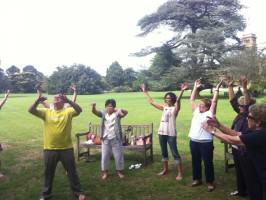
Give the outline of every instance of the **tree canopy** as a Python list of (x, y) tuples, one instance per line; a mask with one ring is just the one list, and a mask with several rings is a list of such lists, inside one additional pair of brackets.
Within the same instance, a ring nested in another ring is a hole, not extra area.
[(57, 71), (56, 71), (49, 77), (48, 82), (48, 93), (54, 94), (59, 93), (65, 93), (67, 94), (71, 92), (70, 90), (70, 86), (74, 84), (76, 85), (79, 94), (91, 94), (100, 93), (104, 91), (103, 84), (101, 78), (101, 76), (94, 70), (89, 67), (82, 64), (75, 64), (69, 67), (65, 66), (57, 67)]
[[(206, 74), (206, 70), (219, 68), (223, 62), (223, 56), (229, 52), (241, 48), (241, 44), (240, 40), (237, 36), (237, 31), (243, 31), (245, 27), (245, 22), (243, 16), (239, 13), (243, 6), (240, 4), (238, 0), (170, 0), (160, 6), (156, 12), (148, 15), (139, 20), (138, 24), (142, 31), (139, 35), (144, 37), (156, 29), (162, 28), (167, 28), (175, 33), (174, 37), (169, 39), (164, 45), (169, 46), (178, 57), (181, 58), (181, 62), (180, 66), (190, 69), (190, 75), (192, 79)], [(150, 48), (146, 48), (135, 55), (144, 56), (151, 53), (158, 52), (161, 47), (154, 47)]]

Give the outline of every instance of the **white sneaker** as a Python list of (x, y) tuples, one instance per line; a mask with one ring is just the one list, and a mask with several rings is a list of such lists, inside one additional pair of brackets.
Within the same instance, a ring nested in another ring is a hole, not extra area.
[(131, 165), (130, 167), (129, 165), (129, 170), (131, 170), (135, 168), (135, 165)]
[(141, 164), (136, 164), (135, 167), (135, 169), (139, 169), (140, 168), (142, 164), (140, 163)]

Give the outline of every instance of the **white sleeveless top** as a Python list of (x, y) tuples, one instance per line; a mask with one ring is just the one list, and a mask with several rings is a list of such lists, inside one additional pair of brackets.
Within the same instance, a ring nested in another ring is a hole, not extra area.
[(175, 136), (176, 136), (177, 133), (176, 128), (176, 114), (175, 116), (174, 111), (175, 107), (169, 107), (165, 106), (163, 109), (163, 111), (162, 115), (158, 132), (158, 134), (162, 135)]

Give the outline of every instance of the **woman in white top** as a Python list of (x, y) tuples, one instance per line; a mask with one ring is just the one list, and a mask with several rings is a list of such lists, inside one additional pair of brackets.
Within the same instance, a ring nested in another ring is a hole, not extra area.
[(215, 115), (216, 111), (219, 89), (223, 81), (218, 84), (215, 89), (212, 101), (206, 98), (202, 99), (198, 105), (197, 105), (195, 101), (198, 91), (201, 86), (201, 80), (199, 79), (195, 81), (193, 90), (190, 99), (193, 116), (190, 130), (189, 134), (190, 140), (190, 148), (192, 159), (193, 180), (192, 185), (193, 187), (202, 184), (201, 164), (202, 160), (204, 161), (206, 181), (208, 185), (208, 191), (212, 192), (215, 188), (214, 183), (214, 176), (213, 153), (214, 148), (213, 143), (213, 138), (212, 134), (203, 128), (202, 124), (207, 121), (208, 117), (212, 117)]
[(171, 92), (166, 93), (164, 97), (165, 103), (166, 104), (162, 105), (153, 101), (153, 100), (148, 93), (146, 86), (143, 84), (141, 85), (141, 89), (146, 97), (149, 103), (156, 108), (163, 111), (159, 128), (158, 133), (159, 137), (159, 141), (161, 149), (163, 165), (163, 169), (158, 175), (162, 176), (167, 174), (168, 172), (168, 156), (167, 143), (168, 143), (171, 150), (173, 156), (175, 160), (177, 169), (177, 173), (176, 180), (182, 180), (183, 176), (183, 172), (182, 167), (181, 158), (178, 151), (177, 147), (176, 134), (177, 136), (176, 125), (176, 118), (180, 109), (180, 100), (182, 96), (184, 91), (188, 88), (188, 84), (184, 83), (181, 87), (181, 92), (178, 98), (177, 98), (175, 94)]

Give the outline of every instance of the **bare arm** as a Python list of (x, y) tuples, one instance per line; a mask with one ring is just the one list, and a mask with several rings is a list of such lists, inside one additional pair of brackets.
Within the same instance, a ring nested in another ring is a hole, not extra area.
[(72, 85), (71, 88), (73, 91), (72, 101), (75, 103), (77, 98), (77, 90), (76, 85)]
[(198, 88), (201, 86), (201, 82), (199, 78), (198, 81), (197, 79), (194, 83), (194, 85), (191, 95), (190, 100), (192, 111), (193, 111), (197, 108), (197, 104), (196, 104), (195, 100), (198, 94)]
[(29, 112), (34, 115), (37, 113), (37, 108), (39, 104), (46, 100), (47, 100), (47, 98), (42, 96), (38, 97), (40, 98), (36, 98), (38, 99), (32, 104), (28, 110), (28, 112)]
[[(209, 119), (207, 121), (207, 126), (212, 127), (214, 127), (219, 130), (225, 134), (233, 136), (239, 136), (241, 133), (234, 130), (225, 126), (218, 121), (214, 116), (214, 118), (210, 118), (208, 117)], [(210, 129), (209, 132), (212, 132)], [(208, 127), (204, 127), (207, 128), (208, 130)]]
[(245, 98), (243, 99), (245, 99), (244, 102), (245, 105), (249, 105), (251, 101), (251, 98), (247, 88), (248, 80), (246, 76), (241, 76), (241, 80), (243, 89), (243, 94)]
[[(43, 83), (39, 83), (34, 87), (36, 87), (38, 98), (42, 97), (43, 90), (41, 84)], [(50, 108), (50, 106), (48, 102), (46, 101), (41, 101), (43, 102), (39, 102), (46, 108)]]
[(229, 100), (231, 101), (235, 96), (233, 88), (233, 84), (234, 82), (231, 77), (228, 77), (227, 80), (228, 92)]
[(96, 103), (92, 103), (91, 106), (92, 104), (92, 113), (99, 117), (102, 117), (102, 113), (97, 110), (96, 107)]
[(221, 80), (217, 85), (214, 91), (214, 93), (212, 101), (210, 108), (210, 110), (215, 116), (216, 112), (218, 99), (219, 93), (219, 89), (221, 86), (223, 82), (223, 80)]
[(82, 108), (76, 103), (70, 100), (64, 95), (60, 95), (62, 99), (63, 99), (65, 103), (67, 103), (74, 109), (78, 116), (82, 111)]
[(188, 83), (186, 82), (182, 84), (181, 87), (181, 91), (176, 101), (174, 113), (177, 117), (177, 115), (181, 108), (181, 99), (183, 94), (186, 89), (188, 89)]
[(160, 110), (163, 110), (163, 105), (160, 104), (155, 102), (154, 101), (150, 95), (149, 94), (146, 88), (145, 84), (142, 84), (140, 87), (140, 88), (146, 97), (149, 104), (150, 104), (156, 108)]
[(120, 109), (120, 117), (125, 117), (128, 113), (128, 111), (124, 109)]
[(214, 131), (211, 133), (216, 137), (225, 142), (231, 144), (244, 146), (244, 143), (241, 141), (239, 136), (226, 135), (226, 134), (220, 132)]
[(2, 101), (0, 103), (0, 109), (2, 109), (2, 108), (6, 102), (8, 98), (9, 94), (10, 91), (8, 89), (7, 92), (6, 92), (4, 97)]

